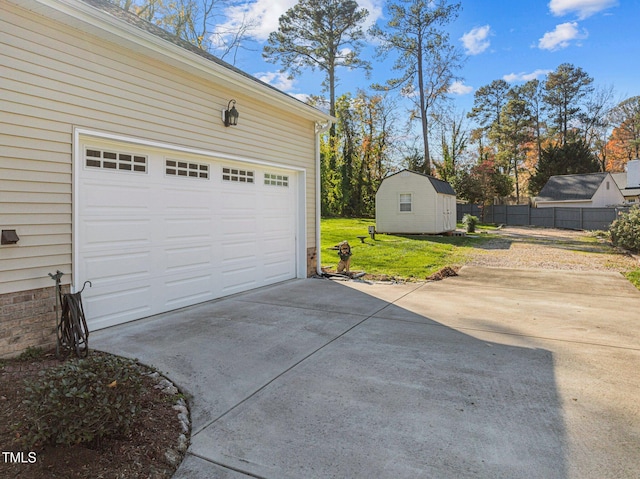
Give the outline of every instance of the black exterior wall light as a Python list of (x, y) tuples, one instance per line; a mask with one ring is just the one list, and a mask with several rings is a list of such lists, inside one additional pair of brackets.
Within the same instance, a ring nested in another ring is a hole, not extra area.
[(233, 99), (229, 101), (226, 111), (225, 109), (223, 112), (223, 120), (226, 127), (233, 126), (237, 126), (238, 121), (239, 113), (235, 106), (237, 100)]

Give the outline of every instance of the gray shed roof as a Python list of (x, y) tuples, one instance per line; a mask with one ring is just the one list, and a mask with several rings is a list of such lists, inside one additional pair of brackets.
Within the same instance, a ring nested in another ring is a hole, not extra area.
[(590, 200), (594, 195), (606, 177), (610, 173), (593, 173), (589, 174), (563, 175), (551, 176), (536, 198), (536, 201), (571, 201)]
[(445, 181), (426, 174), (407, 169), (404, 169), (393, 174), (387, 176), (385, 179), (399, 174), (403, 172), (409, 172), (418, 175), (422, 176), (428, 179), (436, 191), (438, 193), (455, 196), (456, 193), (451, 184)]

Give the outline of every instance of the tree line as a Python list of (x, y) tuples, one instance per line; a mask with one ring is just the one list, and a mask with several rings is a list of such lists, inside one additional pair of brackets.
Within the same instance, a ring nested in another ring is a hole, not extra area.
[[(551, 175), (623, 170), (627, 161), (640, 155), (640, 96), (616, 102), (612, 88), (598, 88), (588, 73), (573, 64), (563, 63), (542, 80), (534, 79), (520, 85), (497, 79), (475, 91), (472, 111), (460, 114), (452, 107), (450, 90), (454, 82), (463, 80), (458, 74), (464, 63), (464, 56), (451, 41), (445, 27), (456, 20), (463, 5), (445, 0), (390, 0), (386, 24), (363, 30), (368, 13), (353, 0), (301, 0), (280, 17), (278, 29), (270, 34), (262, 52), (264, 60), (278, 65), (291, 79), (308, 70), (322, 73), (322, 97), (310, 97), (309, 103), (328, 110), (337, 121), (321, 139), (322, 214), (340, 216), (374, 216), (376, 189), (387, 174), (404, 167), (450, 181), (460, 198), (470, 202), (488, 204), (499, 198), (521, 204), (537, 194)], [(234, 31), (222, 30), (216, 21), (222, 2), (210, 0), (112, 0), (124, 8), (233, 63), (252, 27), (249, 21), (236, 25)], [(356, 92), (338, 92), (340, 70), (373, 71), (372, 61), (361, 56), (367, 34), (378, 39), (377, 56), (394, 58), (392, 79)], [(397, 118), (398, 104), (409, 105), (408, 118)]]

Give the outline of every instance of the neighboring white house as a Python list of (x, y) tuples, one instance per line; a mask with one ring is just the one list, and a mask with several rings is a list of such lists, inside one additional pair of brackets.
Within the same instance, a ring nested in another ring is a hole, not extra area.
[[(77, 291), (87, 279), (94, 284), (82, 293), (90, 331), (289, 279), (315, 274), (319, 248), (318, 135), (333, 118), (227, 64), (104, 0), (1, 0), (0, 5), (0, 37), (2, 41), (0, 94), (3, 100), (0, 122), (0, 228), (3, 232), (0, 263), (0, 356), (12, 355), (29, 346), (50, 344), (54, 327), (54, 283), (47, 274), (61, 269), (65, 286)], [(225, 126), (222, 113), (234, 105), (239, 113), (238, 126)]]
[(640, 159), (636, 159), (628, 162), (626, 166), (626, 172), (620, 173), (612, 173), (612, 177), (617, 184), (627, 204), (640, 204)]
[(537, 208), (554, 207), (610, 207), (624, 204), (624, 197), (610, 173), (599, 173), (552, 176), (545, 185), (535, 199), (535, 204)]
[(384, 178), (376, 194), (376, 231), (383, 233), (426, 234), (439, 234), (456, 230), (456, 193), (448, 182), (423, 174), (409, 170), (403, 170)]

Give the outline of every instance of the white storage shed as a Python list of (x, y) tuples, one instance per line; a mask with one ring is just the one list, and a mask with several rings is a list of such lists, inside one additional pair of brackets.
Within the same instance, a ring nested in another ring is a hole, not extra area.
[(456, 193), (449, 183), (431, 176), (408, 170), (403, 170), (384, 178), (376, 194), (376, 231), (382, 233), (427, 234), (439, 234), (456, 230)]

